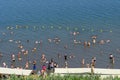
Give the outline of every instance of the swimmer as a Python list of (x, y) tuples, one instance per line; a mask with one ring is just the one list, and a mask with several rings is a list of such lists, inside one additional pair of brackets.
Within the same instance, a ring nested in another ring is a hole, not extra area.
[(23, 60), (22, 59), (21, 56), (21, 52), (18, 52), (18, 56), (17, 56), (19, 61)]
[(18, 48), (22, 49), (24, 47), (22, 45), (18, 45)]
[(68, 68), (68, 62), (66, 60), (65, 64), (65, 68)]
[(96, 43), (96, 39), (92, 39), (93, 45)]
[(75, 46), (77, 44), (77, 40), (74, 39), (73, 41)]
[(32, 52), (36, 52), (37, 48), (33, 48), (32, 51)]
[(81, 44), (81, 41), (78, 41), (78, 44)]
[(59, 44), (61, 40), (57, 37), (55, 37), (54, 40), (55, 43), (58, 44)]
[(45, 54), (43, 52), (42, 57), (43, 58), (45, 58)]
[(75, 36), (79, 34), (79, 32), (73, 32), (72, 35)]
[(7, 64), (5, 62), (1, 63), (3, 64), (2, 67), (7, 68)]
[(88, 40), (87, 46), (90, 47), (91, 44)]
[(95, 39), (98, 37), (95, 35), (90, 38)]
[(68, 46), (67, 43), (64, 47), (64, 49), (68, 49)]
[(114, 61), (115, 63), (113, 54), (110, 54), (109, 57), (110, 62), (109, 63), (109, 68), (114, 68)]
[(78, 34), (81, 32), (76, 32)]
[(38, 44), (39, 42), (40, 41), (35, 41), (35, 44)]
[(75, 38), (73, 41), (74, 45), (79, 44), (81, 44), (81, 41), (77, 41)]
[(48, 38), (48, 42), (51, 43), (52, 41), (52, 39)]
[(73, 32), (73, 35), (76, 36), (78, 34), (75, 32)]
[(34, 60), (33, 63), (33, 74), (37, 73), (36, 72), (37, 67), (36, 64), (36, 60)]
[(25, 51), (25, 49), (22, 49), (21, 52), (24, 53)]
[(10, 27), (11, 30), (15, 28), (14, 27)]
[(15, 62), (15, 57), (14, 52), (11, 56), (12, 61)]
[(28, 54), (28, 50), (25, 50), (24, 55), (27, 55)]
[(87, 45), (87, 41), (84, 42), (84, 47), (88, 46)]
[(61, 58), (61, 55), (62, 54), (58, 53), (58, 59)]
[(42, 45), (43, 41), (41, 39), (39, 42), (40, 48), (42, 48)]
[(42, 69), (41, 74), (44, 75), (47, 69), (45, 65), (42, 65)]
[(29, 62), (27, 61), (25, 65), (25, 69), (28, 69), (29, 67)]
[(41, 57), (41, 62), (44, 63), (46, 62), (46, 57), (44, 53), (43, 53)]
[(110, 43), (112, 41), (110, 40), (106, 40), (107, 43)]
[(103, 45), (104, 43), (105, 45), (105, 41), (104, 40), (100, 40), (99, 44)]
[(85, 63), (85, 59), (83, 58), (81, 62), (82, 68), (84, 67)]
[(19, 43), (21, 43), (20, 39), (18, 42)]
[(64, 56), (64, 60), (67, 61), (68, 59), (68, 57), (66, 53)]
[(96, 57), (92, 57), (91, 64), (91, 66), (95, 67), (96, 59)]
[(20, 39), (19, 41), (15, 41), (15, 43), (20, 44), (21, 43)]
[(71, 60), (71, 58), (75, 58), (75, 55), (71, 54), (69, 57)]
[(10, 38), (9, 42), (13, 42), (12, 38), (11, 40)]

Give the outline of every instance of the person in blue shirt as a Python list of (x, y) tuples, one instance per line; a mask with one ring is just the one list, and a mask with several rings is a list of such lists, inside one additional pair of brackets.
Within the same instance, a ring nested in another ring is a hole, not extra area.
[(36, 72), (36, 60), (34, 60), (33, 63), (33, 74), (37, 73)]

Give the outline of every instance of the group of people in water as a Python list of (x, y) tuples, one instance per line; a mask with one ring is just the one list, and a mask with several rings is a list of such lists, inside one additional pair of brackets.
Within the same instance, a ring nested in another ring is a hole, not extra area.
[[(32, 65), (33, 73), (35, 73), (37, 69), (37, 65), (40, 64), (41, 66), (41, 71), (39, 72), (43, 73), (47, 71), (45, 70), (49, 70), (54, 71), (54, 68), (59, 67), (60, 67), (62, 66), (59, 66), (59, 63), (55, 60), (53, 59), (55, 58), (51, 58), (51, 60), (48, 60), (46, 57), (45, 53), (40, 53), (41, 55), (39, 61), (36, 61), (39, 59), (35, 60), (31, 60), (33, 61), (26, 60), (25, 64), (23, 65), (25, 66), (16, 66), (15, 63), (17, 63), (16, 60), (16, 55), (18, 60), (18, 61), (22, 61), (23, 60), (23, 56), (25, 56), (29, 55), (30, 52), (34, 53), (35, 52), (38, 50), (36, 46), (32, 48), (31, 52), (29, 49), (25, 49), (25, 48), (22, 43), (22, 41), (18, 40), (13, 40), (11, 39), (7, 41), (12, 42), (16, 41), (15, 42), (17, 45), (18, 43), (18, 49), (20, 50), (17, 54), (11, 53), (11, 68), (15, 68), (24, 69), (22, 68), (26, 69), (30, 69), (30, 65)], [(70, 34), (72, 37), (72, 42), (73, 46), (80, 45), (84, 46), (84, 48), (89, 48), (93, 45), (99, 44), (102, 45), (106, 43), (110, 43), (111, 40), (107, 39), (109, 40), (103, 40), (103, 39), (98, 41), (97, 38), (99, 36), (95, 35), (90, 36), (91, 39), (89, 40), (83, 41), (77, 40), (77, 38), (76, 37), (81, 34), (80, 33), (79, 31), (72, 31), (74, 32), (70, 32)], [(69, 67), (69, 59), (75, 58), (75, 57), (74, 53), (73, 55), (62, 54), (56, 53), (58, 56), (58, 58), (61, 58), (61, 54), (63, 55), (62, 58), (63, 60), (64, 58), (64, 63), (62, 67), (63, 67), (65, 68)], [(88, 67), (94, 68), (95, 66), (96, 61), (96, 57), (93, 57), (91, 60), (91, 62), (86, 64), (85, 61), (84, 57), (83, 60), (82, 58), (80, 63), (81, 65), (81, 67), (86, 67), (90, 68)], [(48, 43), (52, 44), (51, 43), (58, 45), (62, 42), (62, 39), (58, 36), (57, 36), (53, 38), (49, 38), (47, 39)], [(108, 59), (110, 59), (109, 68), (114, 68), (114, 58), (112, 54), (110, 54), (110, 58)], [(35, 45), (41, 44), (40, 45), (41, 48), (43, 46), (43, 42), (42, 40), (38, 41), (40, 40), (36, 40), (35, 42), (34, 40)], [(66, 50), (70, 48), (69, 47), (66, 43), (64, 46), (63, 44), (63, 48)], [(2, 66), (3, 67), (8, 67), (7, 63), (3, 61)], [(11, 30), (10, 34), (13, 35), (14, 33), (11, 29), (10, 32)], [(28, 43), (32, 40), (26, 40), (27, 44)], [(1, 53), (0, 55), (3, 56), (5, 55)], [(2, 42), (2, 39), (0, 39), (0, 42)], [(6, 35), (4, 32), (3, 35)]]
[[(32, 64), (31, 62), (32, 66), (32, 70), (33, 70), (32, 74), (36, 74), (41, 75), (44, 77), (46, 77), (46, 75), (52, 72), (53, 73), (55, 68), (58, 68), (59, 66), (59, 65), (52, 57), (50, 61), (47, 61), (45, 54), (43, 54), (42, 53), (40, 63), (41, 65), (41, 69), (38, 70), (36, 66), (37, 64), (36, 60), (33, 60)], [(96, 60), (97, 62), (96, 57), (92, 57), (91, 60), (91, 61), (89, 64), (85, 64), (85, 60), (84, 57), (81, 61), (81, 67), (83, 68), (87, 67), (85, 68), (91, 68), (91, 73), (94, 74), (94, 69), (96, 65)], [(109, 61), (108, 68), (109, 68), (113, 69), (114, 67), (115, 60), (113, 54), (109, 54)], [(15, 54), (12, 54), (11, 57), (11, 65), (12, 63), (11, 68), (14, 68), (23, 69), (23, 67), (15, 67), (16, 57), (15, 59)], [(66, 53), (63, 57), (64, 57), (64, 61), (65, 65), (64, 63), (64, 68), (68, 68), (68, 64), (69, 66), (68, 62), (71, 57), (72, 56), (68, 56)], [(29, 66), (30, 64), (31, 63), (27, 61), (25, 65), (24, 69), (30, 69)], [(5, 62), (3, 62), (2, 67), (8, 68), (7, 67), (7, 66)], [(19, 56), (18, 59), (19, 60), (21, 61), (23, 59), (19, 59)], [(60, 58), (59, 55), (58, 58)], [(73, 56), (72, 58), (74, 58)]]
[[(59, 64), (56, 62), (55, 62), (54, 58), (50, 58), (52, 59), (48, 61), (44, 53), (41, 55), (41, 57), (40, 61), (39, 61), (41, 65), (49, 64), (48, 65), (48, 69), (56, 67), (59, 67)], [(81, 64), (80, 64), (82, 68), (85, 67), (90, 68), (91, 67), (95, 67), (96, 61), (96, 57), (92, 57), (91, 62), (89, 64), (85, 64), (85, 60), (84, 57), (81, 61)], [(64, 56), (63, 60), (64, 58), (64, 63), (65, 63), (63, 67), (66, 68), (68, 68), (68, 63), (69, 59), (74, 58), (76, 57), (74, 55), (70, 55), (64, 54), (63, 58)], [(109, 63), (107, 67), (108, 68), (114, 68), (115, 59), (114, 58), (113, 54), (109, 54)], [(18, 67), (21, 68), (30, 69), (29, 65), (30, 65), (31, 62), (33, 65), (33, 70), (36, 70), (36, 62), (37, 64), (36, 60), (33, 60), (33, 62), (27, 61), (26, 62), (24, 67)], [(16, 56), (17, 55), (13, 54), (11, 56), (11, 68), (17, 68), (15, 65), (16, 60)], [(22, 56), (21, 58), (20, 53), (18, 53), (17, 57), (18, 61), (21, 61), (22, 60)], [(2, 64), (2, 67), (8, 67), (6, 63), (4, 61)], [(58, 54), (58, 58), (61, 58), (60, 54)]]
[[(36, 66), (37, 64), (36, 60), (32, 60), (34, 61), (30, 64), (32, 64), (32, 68), (33, 72), (31, 73), (35, 74), (38, 74), (44, 76), (44, 77), (48, 74), (55, 71), (54, 70), (54, 69), (59, 67), (59, 65), (52, 57), (50, 61), (47, 61), (45, 54), (42, 54), (41, 57), (40, 63), (42, 66), (41, 65), (41, 70), (38, 70)], [(86, 68), (91, 68), (91, 73), (94, 74), (94, 69), (96, 65), (96, 60), (97, 62), (96, 57), (92, 57), (91, 62), (89, 64), (85, 64), (85, 60), (84, 57), (81, 61), (81, 67), (83, 68), (88, 67)], [(11, 56), (11, 68), (14, 68), (23, 69), (23, 67), (16, 67), (15, 64), (16, 60), (16, 56), (17, 55), (13, 54)], [(113, 54), (109, 54), (109, 63), (108, 68), (114, 68), (114, 66), (115, 60)], [(64, 57), (64, 61), (65, 65), (64, 63), (64, 68), (68, 68), (68, 62), (71, 57), (71, 56), (69, 56), (66, 54), (62, 57)], [(25, 65), (24, 69), (31, 69), (29, 68), (30, 62), (27, 61)], [(4, 62), (3, 61), (2, 67), (3, 67), (7, 68), (7, 64)], [(20, 56), (18, 54), (18, 60), (21, 61), (22, 60)], [(59, 56), (61, 55), (58, 54), (58, 58), (61, 58)], [(73, 56), (72, 56), (73, 59), (75, 57)]]

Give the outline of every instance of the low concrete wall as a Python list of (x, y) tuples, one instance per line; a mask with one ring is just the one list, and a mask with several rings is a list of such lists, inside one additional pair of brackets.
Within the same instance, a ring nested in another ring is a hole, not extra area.
[[(74, 73), (78, 74), (87, 73), (91, 73), (91, 68), (55, 68), (55, 72), (53, 73), (64, 74), (68, 74), (69, 73), (70, 74)], [(120, 69), (106, 69), (98, 68), (94, 68), (94, 74), (99, 74), (103, 75), (101, 74), (106, 75), (120, 75)]]
[(3, 74), (1, 75), (5, 74), (9, 74), (22, 75), (30, 75), (32, 72), (32, 70), (19, 69), (15, 69), (7, 68), (0, 67), (0, 74)]

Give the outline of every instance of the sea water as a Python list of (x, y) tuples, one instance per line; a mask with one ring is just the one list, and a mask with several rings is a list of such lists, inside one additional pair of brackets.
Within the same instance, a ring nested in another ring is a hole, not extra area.
[[(57, 63), (58, 63), (60, 67), (64, 67), (64, 56), (65, 54), (69, 55), (73, 55), (76, 56), (72, 59), (67, 59), (70, 61), (68, 62), (69, 66), (67, 67), (81, 67), (81, 62), (82, 58), (84, 58), (86, 64), (90, 63), (92, 57), (96, 57), (96, 67), (105, 68), (106, 68), (109, 63), (109, 54), (113, 54), (115, 58), (115, 68), (120, 68), (120, 63), (119, 65), (120, 59), (120, 47), (119, 43), (120, 39), (119, 33), (120, 35), (120, 13), (120, 1), (118, 0), (94, 0), (96, 1), (88, 0), (43, 0), (45, 1), (39, 0), (11, 0), (7, 1), (3, 0), (0, 0), (0, 51), (3, 55), (4, 56), (0, 58), (1, 67), (2, 66), (2, 62), (6, 61), (6, 63), (10, 68), (11, 62), (11, 54), (14, 53), (17, 57), (17, 53), (21, 50), (17, 46), (16, 41), (21, 41), (21, 42), (24, 47), (24, 49), (28, 49), (29, 53), (27, 57), (21, 56), (24, 58), (21, 63), (17, 61), (16, 65), (19, 66), (20, 64), (24, 66), (26, 61), (28, 60), (33, 61), (33, 60), (37, 60), (38, 64), (37, 62), (38, 67), (42, 67), (39, 63), (40, 61), (41, 55), (43, 52), (46, 56), (48, 61), (52, 58), (54, 58)], [(83, 43), (85, 41), (90, 41), (91, 43), (91, 36), (93, 35), (97, 35), (97, 42), (103, 39), (104, 40), (110, 40), (111, 42), (103, 45), (99, 45), (98, 43), (94, 46), (90, 46), (90, 48), (84, 48), (83, 44), (77, 45), (78, 46), (73, 46), (73, 39), (75, 39), (79, 40)], [(49, 38), (53, 39), (58, 36), (61, 40), (62, 41), (58, 44), (53, 43), (55, 42), (50, 43), (46, 40)], [(78, 35), (74, 37), (71, 33), (75, 31), (80, 33)], [(35, 45), (35, 41), (40, 41), (42, 42), (42, 46), (39, 44)], [(37, 47), (37, 52), (32, 52), (31, 50), (35, 47)], [(61, 57), (62, 58), (58, 59), (57, 55), (61, 53)], [(68, 49), (63, 48), (66, 44), (68, 47)], [(29, 43), (26, 41), (29, 40)]]

